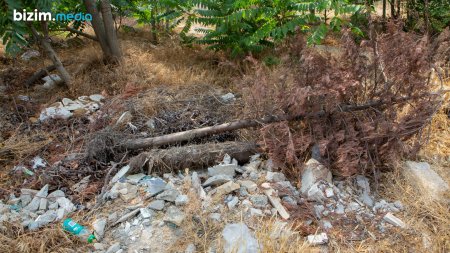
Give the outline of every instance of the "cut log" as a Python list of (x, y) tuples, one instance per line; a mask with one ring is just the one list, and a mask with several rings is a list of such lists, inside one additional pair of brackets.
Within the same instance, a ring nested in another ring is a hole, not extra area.
[(195, 168), (195, 169), (208, 167), (215, 164), (222, 159), (225, 154), (228, 154), (240, 163), (247, 163), (250, 156), (258, 152), (258, 145), (252, 142), (225, 142), (223, 143), (211, 143), (169, 148), (170, 149), (157, 149), (142, 153), (132, 158), (129, 163), (131, 171), (137, 172), (144, 169), (148, 170), (148, 174), (157, 171), (171, 171), (175, 169)]

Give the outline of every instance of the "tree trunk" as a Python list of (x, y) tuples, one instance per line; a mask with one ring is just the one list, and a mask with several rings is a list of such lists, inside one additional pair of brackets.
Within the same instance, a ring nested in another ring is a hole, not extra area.
[(122, 54), (116, 33), (112, 16), (111, 7), (109, 0), (102, 0), (100, 1), (102, 15), (100, 15), (94, 0), (84, 0), (85, 5), (88, 13), (92, 15), (92, 20), (91, 22), (102, 50), (105, 59), (108, 61), (116, 62), (121, 60)]
[(383, 21), (386, 21), (386, 9), (387, 5), (386, 1), (388, 0), (383, 0), (382, 5), (383, 3), (382, 17)]
[(102, 20), (95, 4), (95, 0), (84, 0), (85, 6), (87, 10), (88, 13), (92, 15), (92, 19), (91, 23), (93, 27), (95, 33), (101, 47), (103, 53), (106, 58), (110, 58), (112, 54), (106, 39), (106, 35)]
[(424, 10), (424, 14), (425, 26), (426, 34), (429, 34), (430, 30), (430, 26), (429, 13), (429, 1), (427, 0), (425, 0), (424, 4), (425, 6)]
[(151, 10), (151, 42), (156, 45), (158, 42), (157, 32), (156, 21), (156, 12), (155, 10), (156, 6), (153, 6)]
[(395, 4), (395, 0), (390, 0), (391, 13), (391, 17), (392, 19), (396, 19)]
[(109, 0), (102, 0), (101, 3), (101, 9), (103, 20), (104, 27), (106, 35), (106, 39), (108, 43), (109, 47), (111, 51), (112, 60), (114, 61), (118, 61), (122, 58), (122, 54), (117, 36), (112, 15), (111, 9), (111, 5)]
[(248, 162), (250, 157), (258, 152), (258, 146), (252, 142), (226, 142), (222, 143), (210, 143), (186, 146), (184, 147), (174, 147), (166, 149), (157, 149), (141, 153), (130, 160), (129, 164), (131, 168), (130, 173), (147, 170), (149, 175), (153, 172), (158, 171), (165, 171), (177, 169), (182, 170), (186, 168), (205, 168), (212, 165), (217, 164), (218, 161), (222, 160), (224, 155), (227, 154), (234, 158), (241, 164)]
[(70, 75), (64, 67), (62, 63), (54, 50), (48, 40), (48, 38), (40, 35), (33, 26), (34, 25), (30, 24), (30, 27), (33, 34), (40, 43), (46, 52), (46, 53), (53, 63), (61, 78), (64, 82), (66, 85), (70, 87), (71, 83), (71, 77)]

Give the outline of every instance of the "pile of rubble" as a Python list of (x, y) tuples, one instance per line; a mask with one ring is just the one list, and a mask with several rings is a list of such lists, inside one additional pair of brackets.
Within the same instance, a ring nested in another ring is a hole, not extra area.
[(75, 115), (87, 115), (94, 112), (98, 110), (102, 104), (105, 98), (99, 94), (95, 94), (88, 96), (82, 96), (75, 100), (67, 98), (63, 98), (61, 102), (57, 102), (42, 110), (38, 119), (42, 122), (51, 119), (67, 119)]
[[(362, 176), (357, 176), (354, 182), (337, 181), (333, 184), (329, 170), (313, 158), (308, 162), (302, 176), (301, 188), (299, 190), (288, 181), (283, 173), (273, 171), (271, 160), (263, 161), (255, 155), (248, 164), (241, 166), (229, 156), (225, 156), (223, 162), (204, 171), (196, 171), (185, 174), (164, 174), (163, 178), (153, 177), (143, 174), (126, 175), (130, 166), (123, 167), (111, 181), (113, 184), (111, 190), (104, 196), (116, 203), (126, 203), (130, 206), (124, 210), (111, 211), (99, 220), (110, 229), (105, 235), (104, 226), (98, 231), (105, 240), (95, 245), (99, 252), (107, 248), (105, 244), (112, 244), (106, 252), (113, 252), (123, 250), (143, 252), (164, 252), (170, 243), (176, 241), (183, 228), (183, 221), (187, 218), (184, 208), (191, 201), (188, 196), (193, 191), (202, 204), (201, 215), (206, 215), (211, 221), (219, 223), (228, 220), (224, 215), (232, 215), (238, 213), (246, 220), (256, 217), (279, 217), (280, 221), (290, 219), (289, 210), (306, 203), (312, 203), (315, 220), (311, 219), (303, 221), (307, 225), (318, 220), (321, 233), (312, 234), (305, 239), (312, 245), (326, 244), (328, 240), (327, 232), (345, 219), (376, 222), (381, 234), (390, 226), (406, 227), (404, 223), (392, 214), (403, 209), (401, 202), (390, 203), (382, 199), (377, 201), (371, 193), (368, 179)], [(225, 249), (238, 247), (238, 252), (258, 252), (261, 246), (256, 241), (255, 237), (244, 223), (234, 223), (225, 225), (221, 236), (225, 242)], [(234, 230), (239, 230), (247, 239), (237, 245)], [(162, 237), (170, 234), (171, 240), (166, 240), (161, 244)], [(186, 185), (190, 186), (188, 191), (184, 190)], [(187, 248), (196, 248), (193, 244)], [(217, 252), (212, 247), (210, 252)]]
[(21, 194), (18, 198), (12, 193), (6, 204), (0, 203), (0, 225), (3, 221), (15, 224), (21, 224), (24, 228), (28, 228), (30, 230), (35, 230), (39, 228), (55, 221), (59, 221), (76, 210), (75, 205), (66, 197), (64, 191), (58, 190), (48, 193), (49, 185), (45, 185), (40, 191), (29, 189), (21, 189)]
[[(216, 223), (228, 223), (228, 216), (239, 214), (246, 222), (254, 218), (274, 217), (284, 224), (292, 217), (292, 211), (303, 205), (310, 207), (314, 217), (301, 220), (306, 227), (314, 223), (318, 232), (305, 238), (310, 245), (326, 244), (329, 240), (328, 232), (335, 228), (342, 229), (343, 223), (368, 222), (376, 226), (380, 233), (384, 233), (388, 227), (397, 226), (405, 229), (405, 224), (393, 214), (404, 209), (399, 201), (390, 203), (382, 199), (378, 200), (372, 194), (368, 178), (359, 175), (353, 180), (333, 182), (331, 172), (319, 162), (313, 159), (308, 161), (301, 176), (301, 187), (297, 188), (288, 181), (283, 173), (274, 170), (271, 160), (263, 160), (257, 155), (253, 156), (248, 164), (240, 166), (236, 160), (226, 155), (221, 163), (205, 170), (174, 174), (170, 173), (164, 174), (162, 178), (141, 173), (129, 175), (130, 168), (128, 165), (121, 168), (109, 183), (109, 189), (103, 196), (105, 203), (95, 214), (95, 221), (91, 224), (98, 241), (93, 245), (96, 252), (164, 252), (182, 235), (184, 221), (188, 218), (186, 208), (192, 200), (192, 195), (201, 202), (199, 214)], [(48, 184), (38, 191), (23, 189), (19, 199), (12, 196), (8, 204), (1, 206), (2, 219), (11, 221), (19, 220), (25, 228), (35, 229), (54, 221), (59, 221), (76, 209), (60, 189), (48, 194)], [(259, 252), (262, 247), (247, 224), (241, 223), (224, 224), (221, 237), (225, 243), (224, 247), (226, 252), (234, 250), (238, 252)], [(356, 239), (366, 235), (358, 234), (358, 230), (354, 230), (350, 236)], [(190, 244), (185, 252), (195, 252), (195, 244)], [(217, 252), (218, 248), (211, 247), (210, 252)], [(88, 209), (94, 205), (87, 205)]]

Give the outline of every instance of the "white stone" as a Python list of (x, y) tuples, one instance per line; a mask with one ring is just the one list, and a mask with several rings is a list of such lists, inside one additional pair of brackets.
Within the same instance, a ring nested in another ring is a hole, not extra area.
[(174, 203), (177, 198), (180, 194), (181, 193), (177, 190), (171, 188), (164, 191), (156, 196), (156, 199), (163, 200), (167, 201), (172, 202)]
[(192, 243), (190, 244), (189, 244), (185, 250), (185, 253), (194, 253), (196, 252), (196, 248), (194, 244)]
[(261, 247), (256, 239), (248, 228), (244, 223), (239, 223), (235, 224), (227, 224), (221, 233), (225, 243), (224, 248), (224, 253), (257, 253), (261, 251)]
[(21, 59), (28, 62), (29, 61), (34, 58), (37, 58), (41, 56), (39, 55), (41, 55), (39, 51), (32, 49), (30, 50), (29, 50), (25, 52), (21, 55)]
[(281, 201), (276, 195), (275, 197), (274, 190), (272, 189), (267, 189), (269, 190), (265, 190), (265, 194), (268, 196), (269, 200), (269, 201), (277, 210), (277, 211), (283, 219), (289, 219), (290, 215), (289, 214), (281, 203)]
[(240, 188), (240, 185), (233, 182), (234, 181), (230, 181), (216, 188), (208, 193), (210, 195), (220, 196), (228, 194)]
[(118, 253), (116, 252), (120, 250), (120, 243), (118, 242), (110, 246), (106, 252), (107, 253)]
[(201, 200), (205, 200), (207, 197), (206, 193), (201, 184), (201, 182), (198, 176), (197, 172), (193, 172), (191, 178), (191, 182), (194, 189), (196, 190), (198, 195)]
[(152, 210), (151, 210), (147, 208), (140, 208), (140, 212), (141, 216), (145, 219), (151, 218), (154, 215)]
[(61, 207), (65, 209), (66, 213), (70, 213), (76, 210), (76, 208), (74, 204), (68, 199), (64, 197), (60, 197), (56, 199), (56, 201), (59, 205)]
[(321, 234), (313, 235), (308, 235), (307, 238), (308, 243), (312, 245), (320, 245), (328, 243), (328, 238), (326, 233), (319, 233)]
[(165, 206), (165, 201), (163, 200), (155, 200), (151, 202), (150, 202), (148, 206), (148, 208), (159, 211), (163, 210)]
[(71, 117), (72, 117), (73, 114), (68, 110), (64, 108), (50, 107), (49, 107), (42, 110), (40, 115), (39, 120), (42, 122), (46, 121), (50, 119), (67, 119)]
[(231, 164), (227, 164), (229, 165), (217, 165), (213, 167), (208, 168), (208, 174), (210, 177), (218, 175), (227, 175), (233, 177), (235, 176), (235, 170), (240, 168), (238, 166)]
[(233, 93), (228, 93), (226, 94), (221, 96), (221, 99), (226, 103), (234, 101), (236, 99)]
[(145, 174), (141, 173), (138, 174), (130, 175), (125, 178), (127, 178), (127, 182), (131, 183), (132, 184), (138, 184), (140, 180), (146, 176)]
[(95, 233), (96, 238), (100, 240), (103, 238), (105, 232), (105, 228), (107, 223), (107, 220), (103, 218), (100, 218), (95, 220), (92, 225)]
[(266, 175), (266, 180), (270, 182), (276, 182), (285, 181), (285, 175), (282, 173), (278, 172), (274, 172), (268, 171)]
[(238, 197), (234, 196), (231, 200), (227, 202), (227, 205), (229, 209), (233, 209), (237, 204), (239, 200)]
[(328, 188), (325, 190), (325, 194), (327, 198), (330, 198), (334, 196), (334, 192), (332, 188)]
[(180, 227), (185, 217), (185, 215), (178, 207), (174, 206), (169, 206), (171, 207), (168, 207), (166, 214), (164, 218), (164, 221), (172, 223)]
[(241, 185), (241, 186), (246, 188), (249, 191), (247, 192), (254, 193), (257, 189), (257, 184), (252, 181), (248, 180), (238, 180), (237, 183)]
[(383, 218), (385, 221), (395, 226), (402, 227), (400, 228), (405, 228), (406, 226), (406, 224), (400, 219), (396, 217), (391, 213), (389, 211)]
[(41, 200), (42, 198), (46, 198), (48, 194), (48, 190), (49, 186), (47, 183), (39, 192), (38, 191), (32, 200), (25, 208), (26, 210), (31, 211), (36, 211), (39, 209)]
[(175, 203), (177, 206), (181, 206), (186, 205), (189, 201), (189, 199), (187, 195), (185, 195), (181, 194), (183, 195), (178, 195), (176, 199), (175, 198)]
[(261, 217), (264, 216), (264, 215), (261, 209), (251, 208), (250, 209), (250, 215), (253, 216)]
[(232, 176), (228, 175), (221, 174), (217, 175), (210, 177), (203, 183), (203, 187), (220, 185), (232, 180), (233, 179)]
[(105, 97), (99, 94), (92, 94), (94, 95), (90, 95), (89, 98), (91, 101), (98, 102), (102, 102), (105, 98)]
[(445, 193), (449, 191), (449, 185), (432, 169), (428, 163), (424, 162), (419, 162), (407, 161), (405, 168), (403, 172), (406, 178), (411, 185), (419, 191), (417, 192), (422, 195), (424, 200), (433, 201), (449, 202), (449, 199), (445, 198)]
[(311, 187), (319, 181), (322, 180), (327, 182), (330, 183), (332, 182), (332, 175), (330, 171), (324, 166), (319, 162), (316, 160), (311, 158), (306, 164), (306, 167), (303, 172), (301, 178), (301, 185), (300, 192), (305, 195)]
[(40, 156), (38, 156), (34, 157), (31, 161), (32, 165), (32, 169), (45, 168), (47, 164), (46, 163)]
[(130, 167), (131, 166), (127, 165), (123, 167), (122, 167), (111, 180), (111, 183), (115, 183), (116, 182), (121, 178), (127, 174), (130, 168)]

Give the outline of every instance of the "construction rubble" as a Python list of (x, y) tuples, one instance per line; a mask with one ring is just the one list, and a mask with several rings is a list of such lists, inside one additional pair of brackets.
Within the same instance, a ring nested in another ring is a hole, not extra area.
[[(408, 225), (403, 222), (398, 215), (403, 209), (402, 203), (398, 201), (390, 202), (376, 197), (367, 177), (359, 176), (347, 181), (333, 180), (331, 172), (317, 160), (311, 159), (306, 163), (299, 184), (300, 188), (290, 182), (283, 173), (274, 169), (271, 160), (262, 160), (259, 155), (252, 156), (249, 163), (242, 165), (226, 154), (222, 162), (205, 170), (170, 173), (161, 175), (127, 174), (130, 169), (128, 165), (123, 166), (111, 179), (101, 200), (103, 204), (95, 210), (93, 223), (85, 225), (93, 231), (97, 240), (92, 246), (91, 252), (164, 252), (182, 236), (185, 222), (192, 218), (185, 211), (194, 202), (199, 202), (202, 210), (197, 210), (197, 215), (208, 218), (211, 223), (223, 223), (224, 227), (222, 231), (223, 248), (225, 252), (261, 252), (263, 247), (256, 238), (255, 231), (251, 229), (251, 221), (257, 219), (273, 219), (287, 227), (290, 221), (302, 218), (298, 216), (299, 208), (308, 206), (311, 216), (306, 215), (299, 221), (305, 226), (315, 225), (317, 232), (304, 236), (304, 242), (310, 245), (325, 245), (331, 240), (330, 233), (333, 229), (358, 224), (372, 224), (380, 235), (387, 233), (390, 228), (407, 229)], [(95, 205), (95, 201), (85, 206), (74, 205), (69, 197), (61, 190), (49, 191), (49, 185), (45, 185), (41, 190), (21, 189), (20, 196), (11, 195), (9, 201), (0, 204), (1, 221), (20, 223), (25, 229), (34, 230), (50, 224), (58, 224), (78, 211), (88, 211)], [(354, 229), (348, 232), (349, 239), (357, 240), (370, 236), (378, 236), (363, 230)], [(72, 187), (73, 191), (81, 191), (90, 183), (88, 177)], [(196, 252), (196, 244), (190, 243), (184, 252)], [(234, 215), (242, 217), (241, 222), (233, 222), (228, 218)], [(219, 248), (211, 247), (208, 252), (221, 252)]]

